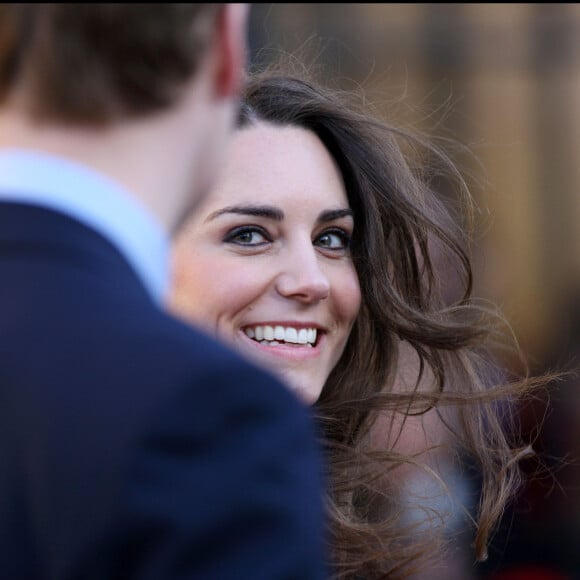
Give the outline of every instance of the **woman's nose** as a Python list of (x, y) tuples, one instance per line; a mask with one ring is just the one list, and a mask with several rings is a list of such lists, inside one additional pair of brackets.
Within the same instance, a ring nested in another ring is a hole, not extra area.
[(310, 244), (307, 251), (296, 252), (286, 257), (281, 264), (282, 267), (276, 281), (276, 289), (280, 295), (307, 303), (313, 303), (327, 298), (330, 290), (330, 284), (327, 276), (323, 271), (314, 247)]

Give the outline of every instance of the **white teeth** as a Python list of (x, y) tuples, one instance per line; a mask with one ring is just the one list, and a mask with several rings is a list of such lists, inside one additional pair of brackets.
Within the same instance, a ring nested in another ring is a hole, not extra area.
[(266, 325), (262, 326), (258, 325), (253, 327), (247, 327), (243, 330), (248, 337), (264, 344), (276, 345), (282, 342), (312, 346), (316, 343), (317, 335), (317, 328), (302, 328), (298, 329), (294, 327), (284, 327), (280, 325), (274, 326)]
[(288, 342), (297, 343), (299, 342), (298, 337), (298, 333), (295, 328), (290, 327), (286, 329), (285, 334), (285, 341)]
[(270, 341), (274, 340), (274, 330), (272, 326), (264, 326), (264, 339)]

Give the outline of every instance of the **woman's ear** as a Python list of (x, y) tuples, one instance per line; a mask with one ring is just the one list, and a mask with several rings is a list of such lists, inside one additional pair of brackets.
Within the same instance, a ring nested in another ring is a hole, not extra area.
[(218, 96), (226, 98), (237, 95), (241, 89), (246, 70), (247, 44), (247, 23), (249, 15), (250, 4), (244, 3), (227, 3), (222, 5), (217, 16), (216, 45), (217, 54), (216, 87)]

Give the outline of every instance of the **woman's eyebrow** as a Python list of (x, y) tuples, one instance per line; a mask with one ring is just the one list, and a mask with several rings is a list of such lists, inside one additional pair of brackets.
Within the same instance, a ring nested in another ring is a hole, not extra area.
[(282, 221), (284, 218), (284, 213), (279, 209), (271, 206), (263, 205), (237, 205), (233, 206), (228, 206), (213, 212), (204, 220), (206, 222), (210, 221), (224, 214), (233, 213), (233, 214), (248, 215), (272, 219), (278, 221)]
[(349, 208), (342, 208), (340, 209), (326, 210), (320, 213), (317, 219), (317, 223), (322, 223), (335, 220), (344, 217), (353, 217), (353, 211)]

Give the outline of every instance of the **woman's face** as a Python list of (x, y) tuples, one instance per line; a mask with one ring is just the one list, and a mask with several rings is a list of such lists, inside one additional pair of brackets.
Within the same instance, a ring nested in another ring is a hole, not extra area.
[(174, 286), (170, 304), (180, 316), (207, 329), (254, 361), (276, 373), (308, 404), (316, 401), (329, 374), (340, 358), (360, 306), (360, 287), (348, 247), (354, 224), (341, 176), (332, 158), (314, 133), (300, 128), (262, 124), (236, 132), (221, 180), (177, 237), (173, 256)]

